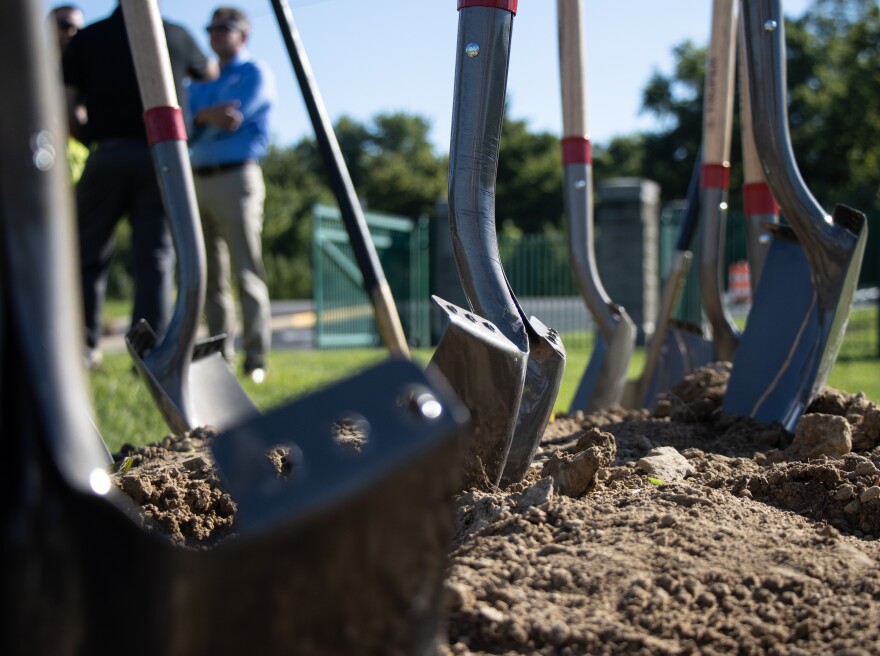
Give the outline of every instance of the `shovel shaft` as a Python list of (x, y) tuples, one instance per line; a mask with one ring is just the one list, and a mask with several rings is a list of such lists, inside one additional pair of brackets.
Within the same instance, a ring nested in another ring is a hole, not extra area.
[(702, 233), (699, 274), (702, 304), (713, 330), (713, 338), (718, 357), (724, 360), (732, 360), (736, 350), (738, 332), (722, 301), (722, 278), (727, 202), (729, 183), (729, 159), (732, 127), (736, 42), (736, 5), (734, 0), (713, 0), (711, 32), (709, 50), (707, 55), (703, 113), (703, 142), (700, 207), (701, 217), (700, 226)]
[(364, 215), (335, 134), (314, 77), (313, 72), (287, 0), (272, 0), (272, 4), (316, 137), (317, 143), (348, 233), (351, 246), (363, 278), (364, 286), (373, 305), (378, 331), (385, 346), (396, 356), (409, 357), (409, 351), (396, 306), (368, 229)]
[(568, 223), (569, 251), (574, 271), (582, 296), (606, 341), (610, 341), (620, 320), (621, 308), (613, 304), (601, 281), (596, 263), (593, 203), (592, 158), (587, 128), (585, 58), (583, 31), (583, 0), (557, 0), (560, 75), (563, 121), (562, 153), (564, 170), (565, 206)]
[(753, 124), (758, 153), (769, 184), (782, 209), (782, 213), (794, 229), (810, 264), (821, 308), (826, 311), (835, 309), (840, 296), (840, 281), (845, 280), (862, 222), (848, 213), (840, 213), (838, 223), (828, 215), (811, 193), (800, 174), (791, 145), (786, 104), (787, 95), (784, 21), (779, 0), (749, 0), (743, 3), (743, 18), (746, 24), (746, 53), (748, 72), (749, 95), (756, 119)]
[[(3, 319), (0, 331), (0, 382), (9, 412), (4, 418), (5, 440), (8, 448), (7, 487), (30, 492), (14, 498), (45, 509), (45, 499), (33, 487), (40, 483), (33, 470), (16, 459), (48, 449), (56, 467), (69, 486), (80, 492), (91, 492), (90, 474), (103, 471), (108, 461), (104, 447), (89, 418), (92, 405), (80, 355), (83, 346), (81, 296), (75, 282), (78, 278), (74, 214), (64, 153), (67, 136), (64, 126), (57, 77), (51, 66), (39, 3), (17, 0), (3, 5), (11, 28), (6, 44), (16, 55), (0, 59), (0, 82), (7, 98), (16, 99), (5, 108), (0, 127), (0, 250), (0, 315)], [(8, 528), (30, 522), (16, 515), (20, 509), (7, 505), (6, 536), (19, 531)], [(33, 577), (28, 577), (29, 591), (33, 591)]]
[(558, 335), (535, 319), (526, 317), (508, 282), (501, 263), (495, 225), (495, 187), (515, 3), (472, 3), (462, 0), (460, 5), (449, 172), (449, 202), (453, 249), (463, 288), (473, 309), (491, 322), (523, 353), (528, 355), (525, 383), (508, 379), (498, 383), (503, 394), (515, 393), (512, 386), (522, 384), (522, 400), (502, 482), (520, 481), (527, 470), (549, 419), (564, 369), (565, 352)]
[(150, 0), (120, 0), (145, 113), (144, 117), (148, 137), (177, 256), (177, 276), (178, 292), (172, 316), (166, 334), (146, 353), (139, 353), (129, 344), (129, 351), (142, 371), (162, 413), (173, 430), (182, 431), (198, 425), (189, 388), (189, 369), (205, 297), (206, 255), (181, 112), (175, 90), (164, 30), (157, 2)]
[(745, 54), (745, 21), (740, 21), (739, 37), (740, 109), (741, 138), (743, 165), (743, 203), (747, 235), (747, 252), (750, 274), (750, 285), (752, 293), (756, 291), (766, 258), (771, 238), (766, 228), (768, 224), (778, 224), (779, 207), (766, 181), (754, 137), (752, 110), (749, 92), (748, 69)]

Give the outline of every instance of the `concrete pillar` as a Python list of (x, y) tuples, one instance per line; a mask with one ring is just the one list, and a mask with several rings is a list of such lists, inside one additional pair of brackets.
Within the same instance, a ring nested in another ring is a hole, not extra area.
[(659, 307), (659, 229), (660, 185), (654, 181), (636, 178), (613, 178), (597, 185), (597, 203), (595, 207), (596, 251), (597, 264), (601, 280), (612, 301), (624, 307), (639, 329), (637, 341), (641, 344), (653, 333)]
[[(445, 199), (437, 202), (430, 226), (430, 293), (463, 308), (469, 307), (460, 279), (453, 252), (448, 203)], [(431, 343), (437, 345), (448, 324), (445, 313), (431, 300), (430, 311)]]

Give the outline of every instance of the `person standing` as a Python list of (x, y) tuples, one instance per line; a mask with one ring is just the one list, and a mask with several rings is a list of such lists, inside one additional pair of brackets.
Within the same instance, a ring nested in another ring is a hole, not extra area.
[(193, 127), (190, 143), (195, 186), (206, 246), (207, 274), (205, 313), (210, 335), (225, 333), (224, 357), (232, 363), (235, 312), (229, 279), (234, 278), (240, 301), (243, 326), (244, 374), (259, 384), (266, 376), (266, 357), (270, 347), (270, 306), (261, 246), (265, 190), (260, 161), (267, 152), (269, 140), (269, 116), (275, 99), (274, 78), (269, 68), (250, 54), (246, 46), (250, 30), (249, 18), (235, 7), (219, 7), (214, 12), (209, 26), (210, 44), (220, 61), (220, 77), (212, 82), (193, 84), (190, 90), (190, 105)]
[[(114, 249), (115, 229), (121, 217), (127, 216), (132, 230), (135, 288), (131, 326), (144, 318), (159, 336), (165, 333), (170, 319), (175, 258), (171, 236), (143, 120), (143, 107), (121, 7), (117, 6), (110, 16), (78, 31), (64, 50), (62, 65), (71, 134), (90, 147), (90, 153), (76, 190), (76, 203), (79, 221), (79, 241), (86, 334), (86, 366), (100, 365), (101, 320), (110, 261)], [(185, 78), (210, 79), (218, 74), (216, 61), (208, 59), (184, 27), (163, 21), (178, 99), (185, 97)]]

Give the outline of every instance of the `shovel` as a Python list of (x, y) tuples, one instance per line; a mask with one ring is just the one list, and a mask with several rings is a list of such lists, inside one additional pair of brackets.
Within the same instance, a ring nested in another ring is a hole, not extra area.
[(563, 119), (562, 155), (565, 174), (565, 206), (568, 219), (569, 251), (576, 278), (585, 302), (598, 326), (596, 346), (571, 403), (570, 412), (581, 410), (589, 412), (608, 407), (619, 402), (623, 393), (629, 363), (635, 346), (636, 326), (622, 307), (612, 302), (602, 284), (597, 270), (594, 251), (592, 165), (590, 141), (587, 137), (583, 33), (583, 0), (558, 0), (557, 5), (560, 67)]
[(167, 334), (159, 341), (147, 321), (141, 320), (126, 336), (127, 347), (169, 428), (179, 434), (201, 425), (209, 425), (222, 429), (258, 411), (221, 355), (222, 335), (196, 344), (196, 335), (205, 300), (205, 250), (193, 183), (182, 116), (176, 97), (162, 22), (155, 4), (141, 0), (122, 0), (121, 4), (129, 38), (145, 112), (144, 119), (165, 207), (169, 217), (178, 261), (178, 294)]
[(363, 278), (364, 287), (372, 302), (378, 331), (383, 342), (394, 356), (409, 357), (409, 350), (394, 300), (369, 232), (363, 213), (331, 123), (321, 97), (308, 59), (287, 0), (272, 0), (272, 5), (313, 126), (320, 151), (349, 236), (350, 243)]
[[(21, 1), (4, 5), (12, 28), (6, 42), (16, 56), (4, 59), (0, 67), (0, 81), (10, 101), (0, 122), (0, 249), (0, 373), (4, 442), (11, 448), (2, 461), (6, 464), (3, 480), (17, 475), (33, 484), (34, 478), (20, 462), (37, 446), (16, 443), (17, 436), (32, 430), (38, 418), (46, 428), (49, 437), (41, 447), (50, 450), (59, 470), (76, 490), (91, 490), (91, 479), (107, 481), (104, 469), (112, 460), (91, 418), (88, 384), (79, 355), (83, 344), (82, 296), (75, 282), (79, 275), (74, 251), (76, 219), (74, 215), (65, 156), (67, 133), (62, 117), (57, 76), (52, 73), (38, 4)], [(26, 486), (6, 485), (10, 498), (36, 506), (43, 502)], [(5, 515), (4, 534), (20, 536), (28, 530), (25, 524), (18, 524), (12, 515)], [(74, 444), (62, 439), (68, 430), (79, 437)]]
[(558, 391), (565, 363), (565, 351), (558, 334), (533, 317), (526, 317), (509, 284), (500, 261), (495, 224), (495, 184), (506, 88), (511, 31), (517, 0), (458, 0), (459, 18), (448, 189), (453, 250), (464, 292), (475, 313), (485, 318), (513, 343), (527, 361), (524, 379), (509, 374), (495, 376), (493, 386), (482, 391), (484, 398), (522, 396), (516, 413), (516, 425), (501, 480), (503, 484), (519, 482), (527, 471), (548, 422)]
[(753, 297), (761, 276), (771, 240), (769, 226), (779, 224), (779, 207), (766, 181), (755, 143), (752, 122), (751, 100), (749, 96), (747, 63), (745, 57), (745, 23), (741, 20), (739, 34), (740, 110), (741, 138), (743, 165), (743, 204), (747, 235), (747, 254), (750, 276), (749, 281)]
[(771, 228), (773, 237), (727, 389), (723, 409), (728, 412), (749, 416), (765, 422), (778, 421), (790, 432), (809, 403), (823, 386), (834, 362), (844, 334), (867, 240), (867, 218), (859, 211), (838, 204), (830, 218), (809, 191), (800, 174), (791, 145), (786, 107), (785, 40), (782, 10), (778, 0), (756, 0), (743, 3), (750, 98), (754, 112), (753, 128), (756, 145), (770, 187), (790, 227), (782, 226)]
[(690, 248), (699, 217), (701, 154), (698, 152), (692, 171), (687, 193), (686, 206), (668, 273), (664, 283), (656, 329), (649, 346), (643, 371), (637, 379), (627, 382), (622, 403), (626, 408), (653, 408), (659, 394), (668, 390), (692, 370), (714, 360), (715, 352), (713, 343), (703, 337), (701, 327), (672, 319), (672, 315), (684, 289), (693, 257)]
[(722, 275), (730, 166), (729, 162), (733, 109), (736, 51), (736, 0), (713, 0), (711, 36), (707, 59), (703, 106), (703, 144), (700, 199), (700, 212), (701, 244), (699, 276), (702, 305), (711, 326), (716, 359), (732, 362), (739, 340), (739, 332), (722, 300)]

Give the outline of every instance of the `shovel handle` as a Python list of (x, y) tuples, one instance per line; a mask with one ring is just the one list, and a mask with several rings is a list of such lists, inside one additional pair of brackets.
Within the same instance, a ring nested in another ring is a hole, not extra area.
[[(703, 124), (703, 167), (721, 165), (728, 168), (729, 164), (732, 125), (735, 70), (736, 22), (735, 0), (713, 0), (711, 35), (707, 61), (704, 91)], [(711, 176), (704, 176), (703, 185), (713, 184)]]
[(307, 55), (287, 0), (272, 0), (273, 9), (313, 127), (320, 152), (349, 237), (350, 244), (363, 279), (363, 284), (372, 304), (378, 332), (383, 343), (393, 356), (409, 358), (410, 353), (396, 305), (368, 228), (365, 217), (329, 117), (321, 96)]
[(157, 3), (152, 0), (120, 0), (122, 8), (143, 103), (145, 110), (163, 106), (177, 108), (178, 104), (169, 57), (158, 54), (168, 52), (164, 30)]
[(563, 123), (563, 139), (587, 136), (586, 95), (586, 73), (584, 61), (585, 48), (582, 28), (583, 16), (583, 0), (558, 0), (557, 5), (560, 73)]
[(740, 21), (739, 38), (740, 105), (741, 140), (743, 164), (743, 202), (745, 216), (755, 216), (762, 215), (773, 216), (779, 214), (779, 207), (767, 183), (760, 157), (755, 143), (752, 106), (750, 94), (748, 69), (746, 55), (745, 21)]

